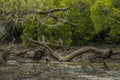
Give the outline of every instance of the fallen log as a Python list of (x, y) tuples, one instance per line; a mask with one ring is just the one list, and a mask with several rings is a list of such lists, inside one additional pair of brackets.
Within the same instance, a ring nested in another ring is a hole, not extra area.
[(78, 55), (80, 55), (84, 53), (90, 52), (94, 52), (92, 53), (99, 55), (103, 58), (107, 58), (111, 56), (110, 55), (113, 53), (112, 49), (107, 49), (109, 48), (105, 49), (101, 49), (94, 47), (88, 46), (90, 47), (83, 47), (77, 50), (76, 50), (65, 56), (62, 56), (53, 50), (52, 49), (52, 48), (48, 46), (48, 44), (37, 41), (34, 40), (25, 34), (23, 35), (30, 41), (40, 45), (46, 49), (48, 52), (49, 50), (49, 54), (55, 58), (60, 61), (70, 61), (71, 60)]

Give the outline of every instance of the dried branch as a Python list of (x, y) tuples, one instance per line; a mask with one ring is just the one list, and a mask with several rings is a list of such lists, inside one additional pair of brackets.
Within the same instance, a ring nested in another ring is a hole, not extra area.
[(31, 38), (25, 34), (23, 34), (24, 36), (25, 37), (30, 41), (40, 45), (42, 46), (49, 51), (51, 55), (57, 59), (61, 58), (62, 57), (55, 52), (47, 45), (45, 43), (39, 42), (36, 41)]
[(42, 43), (45, 43), (45, 37), (46, 36), (42, 35)]
[(38, 27), (37, 30), (37, 38), (38, 42), (41, 42), (39, 34), (41, 33), (39, 33), (40, 31), (40, 27)]
[[(61, 21), (59, 22), (66, 24), (73, 26), (77, 26), (77, 24), (63, 20), (60, 19), (56, 16), (50, 14), (48, 13), (53, 13), (59, 11), (66, 11), (70, 9), (71, 8), (68, 7), (64, 8), (59, 8), (46, 11), (41, 11), (36, 14), (47, 15), (48, 15), (48, 16), (53, 18), (57, 21)], [(56, 24), (54, 25), (49, 25), (45, 24), (45, 25), (50, 26), (56, 26)]]
[(38, 42), (34, 40), (25, 34), (23, 35), (30, 41), (38, 44), (42, 46), (48, 51), (51, 53), (48, 53), (57, 59), (57, 60), (62, 61), (69, 61), (78, 55), (80, 55), (87, 52), (93, 52), (95, 54), (101, 55), (102, 58), (108, 58), (110, 54), (111, 55), (112, 54), (112, 50), (110, 49), (101, 49), (94, 47), (84, 47), (79, 49), (72, 52), (68, 55), (66, 56), (62, 56), (60, 55), (56, 52), (51, 49), (48, 45), (44, 43)]
[(37, 12), (37, 14), (46, 15), (50, 13), (52, 13), (60, 11), (65, 11), (69, 10), (69, 7), (65, 7), (67, 8), (59, 8), (46, 11), (41, 11)]
[(76, 28), (77, 24), (70, 22), (65, 21), (65, 22), (62, 23), (67, 24), (72, 26), (75, 26)]
[(61, 21), (62, 23), (67, 24), (73, 26), (75, 26), (76, 28), (77, 24), (70, 22), (69, 22), (65, 20), (58, 20), (60, 19), (56, 16), (49, 14), (49, 16), (53, 18), (57, 21)]
[(49, 14), (49, 17), (51, 17), (57, 21), (59, 20), (58, 17), (53, 15)]

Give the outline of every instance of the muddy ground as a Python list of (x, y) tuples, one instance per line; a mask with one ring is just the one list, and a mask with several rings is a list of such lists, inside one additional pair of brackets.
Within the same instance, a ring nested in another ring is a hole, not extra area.
[[(47, 51), (44, 56), (39, 60), (34, 60), (33, 57), (28, 57), (28, 55), (18, 56), (19, 52), (23, 52), (27, 51), (32, 54), (35, 50), (39, 49), (39, 47), (24, 47), (17, 45), (13, 45), (15, 46), (11, 48), (11, 52), (8, 62), (7, 60), (7, 64), (1, 65), (0, 66), (0, 80), (120, 80), (120, 54), (112, 55), (110, 58), (106, 59), (101, 58), (92, 53), (86, 53), (82, 55), (80, 55), (76, 57), (69, 62), (60, 62), (55, 59), (52, 56), (51, 57)], [(120, 50), (120, 46), (118, 45), (102, 45), (98, 46), (94, 45), (95, 47), (102, 48), (112, 48), (114, 52), (119, 52)], [(58, 52), (62, 52), (59, 54), (64, 55), (66, 55), (75, 50), (79, 49), (81, 47), (71, 47), (63, 51), (60, 49), (55, 50)]]

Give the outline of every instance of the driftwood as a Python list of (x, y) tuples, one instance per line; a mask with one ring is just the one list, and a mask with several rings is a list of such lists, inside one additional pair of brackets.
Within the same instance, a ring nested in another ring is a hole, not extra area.
[(62, 56), (58, 54), (58, 53), (53, 50), (52, 49), (52, 48), (48, 46), (50, 44), (47, 44), (47, 42), (44, 43), (34, 40), (25, 34), (23, 34), (29, 41), (33, 42), (42, 46), (43, 47), (48, 51), (49, 51), (49, 54), (55, 58), (60, 61), (70, 61), (71, 60), (78, 55), (80, 55), (87, 52), (93, 52), (94, 54), (98, 54), (99, 55), (103, 58), (107, 58), (110, 57), (111, 53), (112, 55), (112, 49), (107, 49), (109, 48), (105, 49), (101, 49), (94, 47), (89, 47), (91, 46), (87, 47), (83, 47), (70, 53), (70, 54), (66, 56)]

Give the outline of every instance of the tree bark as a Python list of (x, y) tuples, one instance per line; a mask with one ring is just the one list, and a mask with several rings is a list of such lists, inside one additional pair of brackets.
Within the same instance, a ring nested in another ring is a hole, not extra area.
[(37, 12), (37, 14), (46, 15), (50, 13), (52, 13), (60, 11), (65, 11), (69, 10), (69, 7), (65, 7), (67, 8), (61, 8), (53, 9), (46, 11), (41, 11)]
[(60, 61), (70, 61), (71, 60), (78, 55), (80, 55), (87, 52), (93, 52), (95, 54), (99, 55), (103, 58), (108, 58), (112, 53), (112, 49), (107, 49), (109, 48), (105, 49), (101, 49), (94, 47), (89, 47), (91, 46), (87, 47), (83, 47), (77, 50), (76, 50), (65, 56), (62, 56), (60, 55), (56, 52), (51, 49), (48, 45), (49, 44), (38, 42), (34, 40), (25, 34), (24, 35), (29, 41), (33, 42), (42, 46), (48, 51), (51, 52), (49, 54), (55, 58)]

